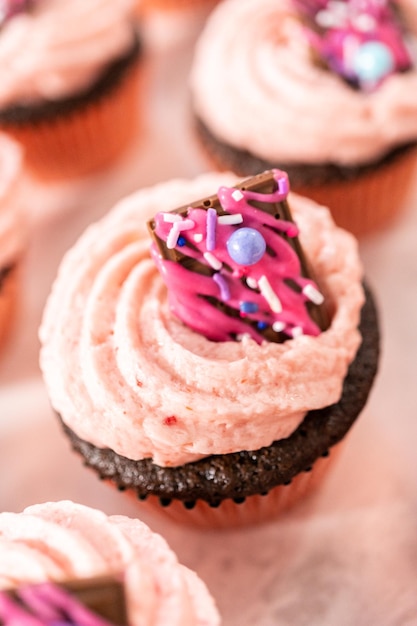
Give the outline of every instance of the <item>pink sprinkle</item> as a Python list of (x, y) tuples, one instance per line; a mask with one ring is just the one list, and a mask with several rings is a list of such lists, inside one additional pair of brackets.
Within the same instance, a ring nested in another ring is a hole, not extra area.
[(189, 219), (186, 219), (183, 221), (175, 224), (179, 231), (189, 230), (195, 227), (195, 223), (193, 220)]
[(216, 246), (216, 234), (217, 214), (216, 210), (212, 208), (209, 208), (206, 213), (206, 247), (208, 251), (214, 250)]
[(176, 416), (172, 415), (167, 417), (163, 420), (163, 424), (167, 426), (171, 426), (176, 424), (177, 423), (177, 419)]

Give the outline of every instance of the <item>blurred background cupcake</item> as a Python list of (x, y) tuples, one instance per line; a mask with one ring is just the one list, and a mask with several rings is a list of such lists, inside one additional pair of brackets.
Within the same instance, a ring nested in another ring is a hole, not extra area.
[(57, 0), (6, 0), (2, 5), (0, 40), (0, 128), (22, 143), (25, 149), (27, 166), (39, 177), (49, 179), (85, 175), (105, 167), (117, 158), (137, 132), (139, 118), (138, 83), (142, 72), (141, 49), (134, 12), (135, 0), (72, 0), (68, 3)]
[(225, 0), (212, 13), (197, 46), (191, 77), (192, 104), (199, 138), (212, 163), (221, 169), (230, 169), (241, 175), (247, 175), (274, 166), (288, 171), (293, 189), (331, 208), (337, 223), (359, 235), (368, 233), (387, 223), (405, 203), (415, 167), (417, 130), (417, 75), (414, 58), (417, 11), (415, 3), (408, 0), (378, 2), (349, 0), (345, 2), (274, 0)]
[[(242, 525), (261, 522), (276, 516), (312, 492), (323, 479), (336, 456), (337, 443), (345, 437), (367, 401), (378, 363), (378, 326), (372, 295), (362, 289), (362, 269), (354, 236), (336, 227), (327, 210), (300, 196), (289, 197), (294, 222), (285, 217), (288, 180), (283, 172), (275, 171), (237, 185), (234, 174), (206, 174), (191, 180), (174, 180), (139, 191), (119, 203), (109, 214), (88, 229), (63, 259), (44, 314), (41, 330), (41, 367), (52, 404), (74, 449), (98, 476), (178, 521), (210, 527)], [(240, 259), (253, 247), (243, 241), (237, 256), (226, 252), (220, 237), (246, 234), (266, 243), (259, 257)], [(171, 210), (204, 206), (218, 245), (206, 245), (206, 216), (199, 213), (200, 226)], [(213, 206), (219, 207), (220, 190), (234, 205), (217, 223)], [(300, 268), (299, 245), (320, 287), (320, 294)], [(319, 327), (306, 313), (319, 305), (329, 321)], [(146, 221), (162, 225), (152, 249)], [(265, 209), (252, 215), (245, 194)], [(154, 246), (166, 237), (167, 258)], [(283, 240), (293, 238), (299, 229), (299, 238), (293, 248)], [(259, 191), (252, 197), (247, 187)]]
[(16, 307), (18, 299), (20, 276), (20, 269), (26, 237), (26, 232), (20, 187), (21, 165), (22, 158), (19, 146), (0, 132), (0, 343), (7, 337), (13, 321), (16, 315)]
[(98, 510), (68, 501), (32, 505), (20, 513), (0, 513), (0, 622), (6, 626), (29, 624), (79, 624), (97, 626), (128, 624), (132, 626), (219, 626), (220, 620), (215, 604), (205, 585), (194, 572), (179, 563), (175, 555), (161, 536), (154, 533), (141, 521), (118, 515), (108, 516)]

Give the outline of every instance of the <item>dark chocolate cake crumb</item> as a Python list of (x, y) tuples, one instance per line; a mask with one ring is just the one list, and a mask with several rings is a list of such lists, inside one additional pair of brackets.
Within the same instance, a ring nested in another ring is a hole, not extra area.
[(214, 455), (177, 467), (159, 467), (149, 459), (134, 461), (121, 456), (109, 449), (101, 449), (81, 439), (63, 423), (64, 430), (71, 440), (74, 450), (83, 456), (88, 466), (96, 470), (98, 474), (113, 481), (117, 486), (135, 490), (139, 498), (152, 494), (158, 496), (163, 506), (168, 506), (172, 499), (181, 500), (186, 503), (201, 499), (215, 507), (226, 498), (241, 500), (250, 495), (264, 494), (277, 485), (289, 484), (296, 475), (311, 468), (317, 459), (328, 454), (331, 447), (343, 438), (359, 415), (367, 400), (377, 369), (379, 350), (379, 330), (375, 302), (369, 289), (365, 286), (366, 300), (362, 309), (359, 329), (362, 336), (362, 342), (345, 378), (342, 395), (338, 403), (318, 410), (310, 411), (297, 429), (286, 439), (274, 442), (269, 446), (256, 450), (239, 452), (222, 455)]
[(390, 164), (399, 156), (415, 148), (415, 142), (405, 144), (392, 149), (380, 158), (369, 164), (350, 166), (344, 166), (340, 164), (330, 162), (317, 164), (303, 163), (272, 162), (257, 156), (246, 150), (235, 147), (225, 143), (213, 135), (200, 119), (195, 118), (195, 123), (197, 134), (205, 151), (220, 170), (229, 170), (240, 176), (254, 175), (270, 169), (277, 168), (287, 172), (291, 183), (291, 188), (295, 191), (300, 188), (319, 186), (325, 184), (355, 180), (359, 176), (367, 174), (377, 169), (381, 166)]

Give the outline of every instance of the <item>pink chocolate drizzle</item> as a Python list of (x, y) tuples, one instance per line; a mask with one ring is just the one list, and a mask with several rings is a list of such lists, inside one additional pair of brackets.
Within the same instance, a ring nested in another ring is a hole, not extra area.
[[(268, 194), (226, 187), (219, 187), (218, 198), (225, 216), (233, 216), (234, 223), (228, 223), (229, 218), (222, 219), (214, 209), (189, 208), (185, 217), (174, 213), (158, 213), (155, 217), (155, 231), (157, 236), (181, 253), (201, 264), (200, 270), (190, 269), (178, 262), (162, 257), (156, 244), (152, 244), (151, 253), (167, 286), (171, 310), (188, 326), (213, 341), (239, 340), (244, 334), (248, 334), (260, 344), (265, 338), (259, 331), (269, 326), (277, 333), (283, 333), (289, 338), (304, 334), (316, 336), (321, 331), (311, 317), (305, 304), (310, 300), (322, 303), (322, 297), (314, 281), (302, 276), (300, 261), (295, 251), (282, 234), (290, 238), (298, 236), (298, 228), (293, 222), (280, 219), (269, 213), (253, 206), (249, 202), (278, 203), (284, 201), (288, 195), (289, 187), (287, 175), (280, 170), (273, 170), (273, 177), (277, 184), (276, 190)], [(230, 238), (240, 228), (255, 229), (265, 239), (266, 249), (261, 259), (252, 264), (246, 266), (236, 262), (229, 254), (227, 244)]]
[(16, 590), (18, 601), (5, 591), (0, 591), (0, 626), (115, 626), (106, 620), (93, 613), (66, 591), (57, 585), (50, 583), (44, 583), (35, 585), (29, 585)]
[(30, 9), (35, 1), (36, 0), (0, 0), (0, 26), (8, 20), (17, 15)]
[(411, 56), (406, 44), (403, 30), (396, 14), (395, 3), (391, 0), (293, 0), (298, 11), (308, 19), (307, 35), (312, 45), (327, 64), (331, 70), (342, 76), (346, 81), (367, 91), (373, 90), (391, 74), (409, 69), (412, 64)]

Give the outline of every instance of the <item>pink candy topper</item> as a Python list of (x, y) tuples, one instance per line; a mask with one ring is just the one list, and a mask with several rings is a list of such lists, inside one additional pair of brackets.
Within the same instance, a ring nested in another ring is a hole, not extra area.
[(305, 334), (318, 335), (326, 326), (323, 297), (314, 281), (309, 277), (305, 260), (297, 237), (298, 229), (292, 219), (286, 200), (289, 189), (287, 174), (278, 170), (273, 170), (246, 181), (236, 187), (220, 187), (216, 195), (170, 213), (159, 212), (149, 224), (155, 240), (150, 251), (167, 285), (171, 310), (186, 324), (213, 341), (239, 340), (245, 333), (260, 343), (265, 340), (278, 342)]
[(386, 78), (394, 73), (405, 71), (412, 66), (411, 56), (406, 44), (403, 30), (394, 2), (390, 0), (293, 0), (297, 9), (307, 20), (307, 31), (311, 44), (331, 70), (337, 73), (354, 86), (366, 91), (371, 91), (378, 87)]

